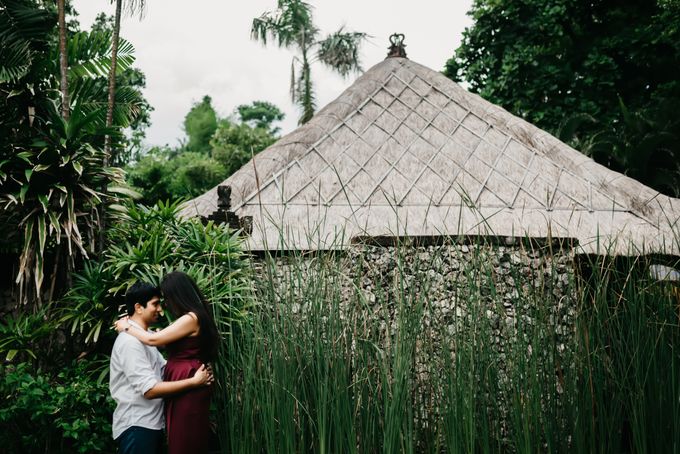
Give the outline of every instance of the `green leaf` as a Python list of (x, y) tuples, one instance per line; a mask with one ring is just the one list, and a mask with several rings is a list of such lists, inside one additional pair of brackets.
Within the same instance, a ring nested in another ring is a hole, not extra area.
[(59, 220), (60, 212), (59, 215), (53, 211), (49, 211), (48, 214), (49, 219), (51, 228), (53, 229), (56, 234), (56, 240), (57, 244), (59, 244), (61, 235), (60, 234), (60, 229)]
[(46, 242), (47, 232), (45, 216), (41, 215), (37, 219), (39, 248), (38, 250), (38, 254), (41, 258), (42, 256)]
[(74, 161), (72, 164), (73, 167), (76, 172), (80, 175), (82, 175), (83, 169), (82, 165), (79, 163)]
[(139, 192), (132, 189), (118, 186), (109, 186), (108, 189), (109, 192), (129, 196), (130, 198), (137, 199), (141, 198), (143, 196)]
[(33, 169), (25, 169), (24, 174), (25, 174), (26, 182), (29, 183), (33, 172)]
[(44, 263), (42, 252), (36, 254), (35, 260), (34, 275), (35, 290), (39, 292), (42, 285), (44, 274), (44, 267), (43, 265)]
[(33, 156), (33, 153), (31, 152), (26, 151), (18, 153), (15, 156), (23, 160), (29, 164), (31, 164), (31, 162), (29, 158)]
[(22, 186), (20, 190), (19, 199), (22, 204), (24, 203), (26, 194), (27, 193), (29, 189), (29, 185), (27, 184), (26, 184)]
[(43, 209), (44, 213), (46, 213), (48, 212), (48, 208), (49, 202), (48, 197), (43, 194), (39, 194), (38, 197), (40, 203)]
[(90, 194), (97, 202), (101, 202), (101, 200), (98, 193), (90, 188), (82, 184), (78, 186), (84, 191)]
[(75, 224), (76, 220), (74, 208), (74, 198), (72, 193), (68, 193), (70, 194), (67, 194), (67, 216), (69, 220), (70, 220), (72, 224)]
[(22, 255), (27, 254), (30, 248), (32, 240), (33, 232), (34, 220), (32, 217), (27, 220), (25, 227), (24, 234), (24, 242)]

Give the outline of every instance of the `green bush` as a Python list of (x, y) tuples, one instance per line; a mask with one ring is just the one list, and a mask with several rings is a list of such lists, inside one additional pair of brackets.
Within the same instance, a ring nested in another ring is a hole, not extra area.
[(111, 417), (114, 407), (107, 385), (96, 378), (92, 370), (93, 362), (78, 361), (56, 374), (36, 370), (28, 363), (0, 366), (0, 393), (3, 403), (0, 409), (0, 444), (4, 453), (68, 453), (115, 452), (111, 434)]
[(178, 218), (178, 204), (160, 202), (152, 207), (132, 204), (127, 205), (109, 231), (110, 246), (104, 257), (86, 264), (81, 272), (74, 274), (72, 289), (59, 304), (59, 324), (73, 335), (81, 335), (86, 343), (96, 343), (105, 328), (117, 318), (124, 293), (133, 283), (139, 280), (158, 285), (162, 277), (170, 271), (177, 270), (187, 272), (196, 280), (220, 316), (216, 318), (224, 333), (229, 332), (231, 321), (242, 320), (247, 316), (246, 276), (238, 232), (230, 230), (227, 226), (210, 223), (204, 226), (199, 220)]
[[(112, 219), (108, 233), (111, 246), (104, 255), (85, 263), (81, 271), (72, 274), (72, 287), (65, 297), (52, 304), (43, 306), (35, 314), (23, 313), (0, 322), (0, 353), (6, 362), (0, 369), (0, 394), (3, 403), (0, 409), (0, 452), (38, 452), (114, 452), (111, 436), (111, 418), (114, 407), (105, 378), (108, 373), (108, 352), (115, 333), (107, 328), (118, 316), (122, 296), (130, 285), (137, 280), (158, 284), (162, 276), (173, 270), (183, 270), (194, 278), (212, 304), (219, 330), (224, 338), (229, 337), (234, 325), (248, 320), (249, 296), (246, 267), (238, 233), (223, 225), (204, 224), (199, 221), (178, 218), (178, 204), (159, 203), (152, 207), (131, 204), (121, 208), (118, 219)], [(100, 360), (82, 359), (63, 369), (78, 353), (90, 359), (96, 351), (106, 353)], [(223, 366), (216, 364), (214, 369), (222, 370)]]
[(200, 153), (192, 152), (183, 152), (178, 154), (173, 150), (166, 148), (160, 148), (152, 151), (133, 166), (128, 169), (127, 181), (142, 193), (142, 202), (146, 204), (153, 204), (160, 200), (173, 200), (198, 196), (223, 180), (227, 174), (223, 164), (212, 158)]
[(211, 157), (224, 166), (225, 170), (225, 178), (229, 177), (238, 170), (254, 156), (277, 140), (275, 136), (266, 128), (258, 127), (254, 128), (245, 123), (237, 124), (228, 119), (222, 119), (210, 142), (212, 148)]
[(17, 361), (24, 361), (30, 359), (37, 362), (40, 351), (44, 346), (45, 342), (52, 335), (55, 324), (48, 316), (49, 312), (47, 306), (42, 306), (35, 313), (27, 312), (20, 312), (5, 316), (4, 319), (0, 319), (0, 356), (4, 356), (3, 360), (10, 361), (16, 358)]

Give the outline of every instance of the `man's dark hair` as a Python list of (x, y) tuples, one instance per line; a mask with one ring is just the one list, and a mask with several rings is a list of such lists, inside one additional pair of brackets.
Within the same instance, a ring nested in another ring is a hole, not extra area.
[(160, 297), (161, 293), (159, 288), (144, 282), (137, 282), (128, 289), (125, 295), (126, 308), (129, 316), (134, 315), (135, 304), (139, 303), (142, 307), (146, 307), (148, 301), (156, 297)]

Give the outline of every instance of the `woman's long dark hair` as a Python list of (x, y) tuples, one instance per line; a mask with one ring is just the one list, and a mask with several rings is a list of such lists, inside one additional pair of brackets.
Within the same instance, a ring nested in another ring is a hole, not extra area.
[(214, 360), (218, 349), (219, 335), (209, 306), (197, 285), (191, 277), (182, 272), (176, 271), (166, 274), (161, 283), (160, 288), (170, 313), (177, 318), (191, 311), (197, 315), (200, 331), (200, 350), (201, 360), (208, 362)]

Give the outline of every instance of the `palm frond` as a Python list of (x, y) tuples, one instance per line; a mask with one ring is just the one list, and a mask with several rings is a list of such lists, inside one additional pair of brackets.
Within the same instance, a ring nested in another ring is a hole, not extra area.
[(144, 17), (146, 10), (146, 0), (128, 0), (124, 2), (125, 12), (131, 16), (138, 16), (140, 20)]
[[(69, 71), (69, 84), (74, 78), (87, 77), (107, 77), (111, 67), (111, 52), (112, 32), (80, 32), (73, 35), (68, 44), (68, 50), (70, 66)], [(119, 42), (117, 62), (117, 72), (122, 72), (131, 66), (134, 62), (134, 48), (131, 43), (121, 38)]]
[(318, 30), (313, 24), (312, 17), (312, 6), (305, 2), (297, 0), (279, 0), (277, 10), (263, 13), (260, 17), (253, 20), (251, 31), (251, 38), (266, 45), (268, 39), (275, 40), (278, 46), (285, 48), (296, 45), (302, 49), (314, 43)]
[(27, 0), (4, 0), (0, 13), (0, 70), (0, 83), (18, 80), (26, 75), (31, 64), (36, 54), (47, 50), (51, 31), (56, 25), (56, 17), (49, 11), (43, 8), (38, 8), (34, 2)]
[(304, 62), (301, 71), (297, 84), (297, 102), (302, 110), (302, 115), (299, 121), (299, 124), (304, 124), (312, 118), (316, 109), (315, 96), (311, 79), (311, 69), (308, 62)]
[[(106, 113), (108, 105), (107, 98), (107, 92), (108, 88), (107, 81), (103, 78), (75, 78), (71, 84), (72, 106), (78, 106), (86, 112), (97, 112), (97, 114), (93, 119), (94, 123), (99, 127), (103, 127), (106, 123)], [(115, 102), (113, 114), (113, 124), (123, 128), (128, 127), (137, 117), (140, 113), (145, 102), (143, 96), (136, 88), (128, 86), (121, 86), (116, 90), (115, 97)]]
[(348, 76), (352, 72), (358, 72), (362, 71), (359, 55), (359, 49), (362, 43), (367, 37), (367, 33), (355, 32), (344, 32), (342, 28), (327, 37), (327, 38), (318, 42), (318, 48), (317, 57), (319, 61), (336, 71), (344, 77)]

